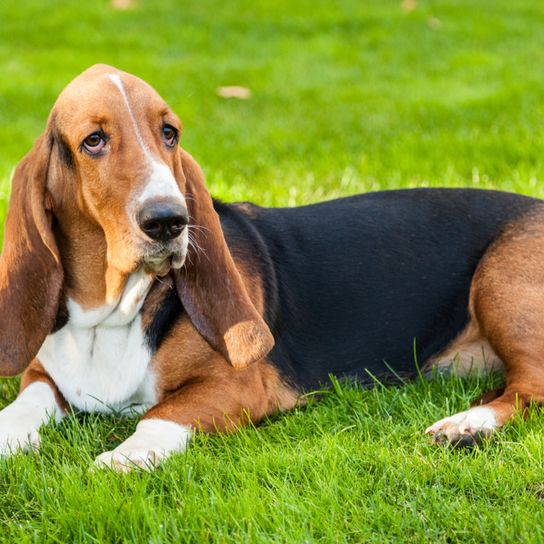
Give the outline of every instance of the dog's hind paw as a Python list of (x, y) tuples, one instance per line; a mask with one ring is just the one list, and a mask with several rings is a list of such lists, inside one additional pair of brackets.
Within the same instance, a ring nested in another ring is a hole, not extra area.
[(455, 446), (470, 446), (478, 444), (484, 439), (490, 437), (493, 432), (499, 427), (494, 409), (483, 406), (479, 406), (440, 420), (425, 430), (426, 433), (432, 435), (434, 443), (441, 444), (451, 444)]

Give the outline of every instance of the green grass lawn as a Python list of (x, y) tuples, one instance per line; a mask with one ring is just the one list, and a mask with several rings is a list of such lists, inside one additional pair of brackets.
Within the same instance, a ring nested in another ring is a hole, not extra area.
[[(105, 62), (135, 73), (153, 84), (185, 122), (182, 143), (204, 167), (212, 193), (226, 200), (248, 199), (264, 205), (293, 205), (375, 189), (432, 185), (492, 187), (544, 197), (544, 3), (533, 0), (417, 0), (415, 10), (402, 9), (400, 0), (307, 0), (211, 1), (138, 0), (131, 11), (114, 11), (108, 1), (2, 0), (0, 7), (0, 219), (4, 218), (11, 171), (43, 128), (49, 110), (63, 85), (92, 63)], [(41, 454), (0, 460), (0, 542), (402, 542), (544, 542), (544, 432), (539, 411), (509, 427), (492, 443), (467, 451), (432, 446), (422, 432), (434, 420), (462, 409), (501, 378), (461, 380), (442, 377), (431, 383), (418, 381), (399, 387), (334, 387), (320, 401), (231, 436), (198, 436), (187, 453), (172, 458), (158, 472), (123, 475), (88, 470), (94, 457), (127, 437), (136, 421), (117, 417), (77, 416), (44, 431)], [(215, 95), (220, 85), (244, 85), (252, 90), (251, 100), (226, 100)], [(9, 403), (16, 395), (17, 380), (0, 381), (0, 406)]]

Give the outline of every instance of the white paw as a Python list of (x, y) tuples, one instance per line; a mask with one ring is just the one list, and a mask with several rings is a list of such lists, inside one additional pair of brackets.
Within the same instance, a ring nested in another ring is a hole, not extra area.
[(20, 421), (9, 413), (4, 415), (4, 411), (0, 413), (0, 456), (7, 456), (22, 452), (26, 452), (39, 449), (40, 443), (40, 437), (36, 428), (25, 428), (24, 421)]
[(192, 434), (192, 429), (173, 422), (159, 419), (146, 419), (138, 423), (135, 433), (113, 450), (102, 453), (95, 460), (95, 466), (110, 468), (118, 472), (128, 472), (136, 468), (151, 470), (159, 466), (164, 459), (174, 452), (183, 451), (186, 447)]
[(471, 409), (440, 420), (425, 430), (425, 432), (432, 435), (435, 443), (450, 443), (457, 446), (470, 446), (479, 443), (482, 439), (487, 438), (499, 427), (494, 409), (483, 406), (479, 406)]
[(0, 456), (8, 456), (20, 452), (25, 452), (38, 449), (40, 445), (39, 428), (50, 419), (60, 420), (62, 413), (58, 406), (53, 392), (50, 386), (42, 382), (34, 382), (24, 389), (14, 401), (0, 412)]
[(166, 452), (158, 450), (130, 450), (121, 447), (122, 445), (114, 450), (105, 452), (99, 455), (94, 462), (96, 466), (110, 468), (118, 472), (129, 472), (136, 468), (147, 470), (152, 470), (158, 466), (166, 456)]

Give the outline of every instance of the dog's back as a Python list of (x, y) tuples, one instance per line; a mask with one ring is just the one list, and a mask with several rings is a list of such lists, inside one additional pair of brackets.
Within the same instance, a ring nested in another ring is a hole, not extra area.
[(298, 208), (267, 209), (249, 205), (233, 206), (216, 204), (228, 242), (234, 255), (253, 253), (250, 259), (266, 270), (268, 298), (267, 317), (276, 339), (276, 345), (269, 358), (298, 385), (306, 388), (313, 387), (328, 379), (329, 374), (357, 376), (368, 381), (368, 372), (381, 377), (392, 369), (402, 375), (415, 372), (415, 357), (422, 364), (449, 344), (467, 324), (467, 307), (471, 280), (478, 262), (489, 245), (507, 225), (539, 204), (538, 200), (518, 195), (491, 191), (452, 189), (418, 189), (371, 193)]

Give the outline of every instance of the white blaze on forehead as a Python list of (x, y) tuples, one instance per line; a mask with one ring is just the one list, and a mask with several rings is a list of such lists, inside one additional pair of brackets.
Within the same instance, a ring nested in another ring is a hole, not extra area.
[(185, 206), (185, 200), (171, 171), (165, 163), (156, 159), (152, 154), (149, 148), (146, 144), (139, 129), (137, 121), (131, 108), (130, 103), (120, 76), (116, 74), (108, 74), (107, 76), (115, 85), (118, 89), (122, 97), (127, 108), (133, 129), (137, 140), (148, 161), (150, 171), (148, 180), (138, 197), (139, 204), (144, 203), (147, 199), (166, 197), (174, 198)]
[(145, 154), (151, 159), (151, 155), (149, 149), (145, 143), (143, 139), (136, 120), (132, 110), (125, 90), (121, 79), (119, 75), (113, 74), (107, 74), (110, 79), (116, 86), (119, 90), (127, 108), (136, 137)]

